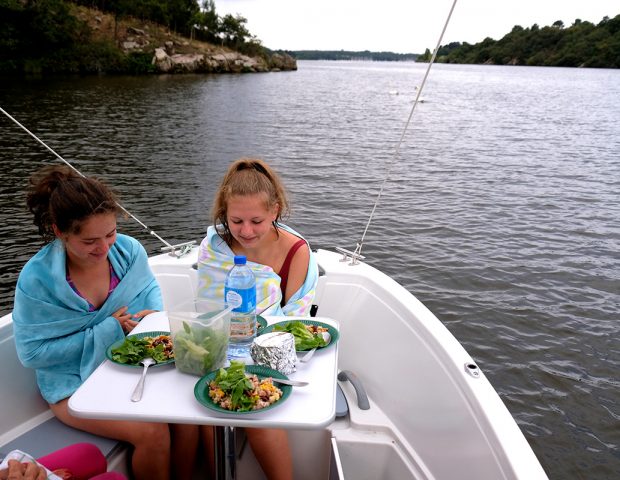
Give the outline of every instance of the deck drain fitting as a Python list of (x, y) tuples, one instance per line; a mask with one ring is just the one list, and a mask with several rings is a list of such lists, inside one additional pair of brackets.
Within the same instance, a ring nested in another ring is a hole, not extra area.
[(468, 374), (474, 378), (479, 378), (480, 376), (480, 371), (478, 367), (475, 363), (471, 362), (467, 362), (466, 364), (465, 362), (465, 370)]

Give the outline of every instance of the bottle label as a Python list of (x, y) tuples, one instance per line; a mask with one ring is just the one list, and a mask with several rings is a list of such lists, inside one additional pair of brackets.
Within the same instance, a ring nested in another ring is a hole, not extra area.
[(233, 289), (225, 288), (225, 296), (227, 304), (233, 307), (233, 312), (255, 312), (256, 306), (256, 287), (245, 289)]

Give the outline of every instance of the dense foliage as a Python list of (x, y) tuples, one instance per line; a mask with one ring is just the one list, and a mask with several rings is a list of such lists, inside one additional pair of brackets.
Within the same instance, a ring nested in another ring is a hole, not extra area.
[(402, 54), (390, 52), (372, 52), (367, 50), (363, 51), (344, 51), (346, 50), (332, 51), (302, 50), (300, 51), (287, 51), (288, 54), (299, 60), (363, 60), (386, 61), (416, 61), (418, 54)]
[[(604, 17), (598, 25), (576, 19), (572, 26), (565, 28), (562, 21), (557, 21), (551, 26), (540, 27), (535, 24), (529, 28), (515, 26), (512, 31), (498, 41), (488, 38), (476, 44), (453, 42), (438, 49), (436, 61), (445, 63), (515, 65), (614, 68), (620, 68), (620, 14), (613, 18)], [(417, 61), (429, 61), (432, 55), (428, 49)]]
[(129, 16), (151, 21), (165, 26), (181, 35), (234, 47), (250, 42), (260, 43), (246, 28), (247, 19), (239, 15), (235, 16), (228, 14), (221, 18), (217, 13), (214, 0), (203, 0), (200, 6), (197, 0), (73, 0), (74, 3), (114, 14), (120, 17)]
[(44, 72), (83, 73), (110, 72), (141, 73), (151, 71), (152, 52), (125, 53), (118, 48), (116, 38), (109, 40), (95, 40), (88, 25), (73, 14), (78, 4), (114, 15), (116, 26), (121, 18), (132, 17), (162, 25), (178, 34), (228, 47), (252, 56), (265, 55), (266, 51), (255, 37), (246, 28), (247, 20), (241, 16), (226, 15), (221, 17), (217, 15), (214, 0), (204, 0), (200, 6), (197, 0), (76, 0), (72, 2), (65, 0), (0, 0), (0, 73), (37, 73)]

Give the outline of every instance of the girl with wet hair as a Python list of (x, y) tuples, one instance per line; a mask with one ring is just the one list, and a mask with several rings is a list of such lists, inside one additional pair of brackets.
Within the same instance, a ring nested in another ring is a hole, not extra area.
[(16, 288), (13, 316), (14, 334), (18, 355), (24, 366), (35, 369), (40, 392), (54, 414), (65, 424), (92, 433), (128, 442), (133, 445), (132, 469), (136, 479), (168, 479), (172, 470), (181, 478), (190, 478), (199, 433), (197, 427), (143, 422), (91, 420), (73, 417), (68, 410), (68, 399), (105, 358), (105, 351), (108, 346), (121, 339), (146, 315), (163, 308), (161, 292), (148, 264), (146, 251), (138, 241), (128, 236), (117, 233), (117, 216), (119, 209), (115, 194), (103, 182), (82, 176), (66, 166), (44, 167), (32, 176), (26, 204), (46, 245), (29, 260), (20, 273)]
[(214, 226), (220, 226), (219, 234), (229, 246), (233, 244), (234, 238), (230, 230), (227, 215), (229, 199), (234, 196), (246, 196), (257, 195), (262, 196), (266, 207), (270, 209), (276, 207), (276, 217), (273, 223), (275, 232), (279, 235), (277, 224), (281, 222), (282, 218), (287, 218), (290, 212), (286, 192), (280, 178), (263, 160), (243, 158), (235, 162), (229, 169), (222, 181), (221, 186), (216, 194), (213, 209), (213, 216)]
[(56, 238), (54, 228), (61, 232), (78, 234), (81, 227), (81, 221), (92, 215), (109, 213), (116, 215), (120, 212), (115, 193), (101, 182), (93, 178), (83, 177), (68, 167), (53, 166), (44, 168), (32, 175), (26, 201), (29, 209), (33, 216), (33, 220), (45, 242), (50, 242)]
[(199, 275), (198, 296), (217, 300), (223, 299), (225, 278), (233, 263), (235, 255), (245, 255), (256, 277), (257, 287), (257, 313), (267, 315), (291, 315), (302, 316), (309, 315), (318, 279), (318, 267), (308, 244), (300, 234), (281, 221), (289, 216), (290, 208), (285, 189), (280, 178), (266, 162), (258, 159), (241, 158), (232, 164), (225, 175), (215, 197), (213, 208), (214, 225), (208, 228), (207, 236), (201, 243), (198, 266)]
[[(242, 158), (231, 164), (215, 196), (213, 211), (214, 225), (209, 227), (206, 238), (201, 242), (198, 265), (198, 293), (200, 297), (223, 302), (226, 275), (233, 265), (235, 255), (245, 255), (256, 278), (257, 295), (256, 299), (257, 313), (264, 315), (282, 315), (309, 316), (318, 279), (318, 266), (309, 245), (299, 233), (281, 222), (289, 213), (289, 204), (285, 189), (280, 178), (268, 164), (260, 159)], [(253, 429), (247, 428), (247, 437), (266, 476), (271, 479), (293, 479), (292, 459), (286, 431), (277, 429)], [(203, 436), (207, 444), (212, 435), (211, 427), (203, 427)]]

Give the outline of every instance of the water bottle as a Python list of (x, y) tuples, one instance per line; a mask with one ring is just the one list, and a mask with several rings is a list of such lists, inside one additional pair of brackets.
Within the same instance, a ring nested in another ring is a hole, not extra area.
[(225, 286), (225, 300), (228, 305), (233, 307), (231, 314), (228, 358), (250, 357), (250, 346), (257, 333), (256, 316), (256, 282), (254, 274), (246, 263), (246, 256), (237, 254), (234, 258), (234, 265), (227, 275)]

